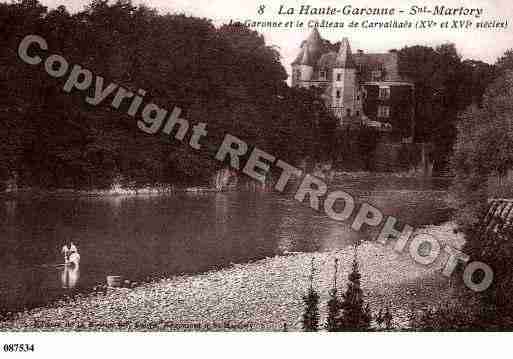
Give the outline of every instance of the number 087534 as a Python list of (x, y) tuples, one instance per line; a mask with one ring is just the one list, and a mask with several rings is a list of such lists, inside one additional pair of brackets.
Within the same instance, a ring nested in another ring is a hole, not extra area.
[(34, 344), (4, 344), (3, 347), (3, 351), (6, 352), (34, 352), (35, 349)]

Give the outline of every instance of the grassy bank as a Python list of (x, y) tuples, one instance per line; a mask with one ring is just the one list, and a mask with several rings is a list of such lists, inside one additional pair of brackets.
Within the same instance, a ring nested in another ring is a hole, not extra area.
[[(333, 262), (336, 257), (340, 262), (338, 281), (340, 289), (344, 291), (353, 256), (352, 249), (310, 254), (301, 253), (264, 259), (256, 262), (232, 266), (223, 270), (194, 275), (180, 276), (142, 285), (133, 289), (110, 289), (105, 293), (94, 293), (60, 302), (51, 307), (41, 308), (18, 314), (13, 318), (0, 324), (0, 330), (222, 330), (282, 330), (285, 326), (289, 330), (301, 330), (300, 322), (303, 306), (302, 298), (309, 284), (310, 264), (313, 256), (315, 265), (314, 286), (321, 295), (321, 322), (325, 320), (328, 292), (332, 286), (334, 269)], [(453, 292), (450, 281), (439, 274), (439, 268), (444, 262), (444, 256), (432, 266), (425, 267), (415, 264), (408, 254), (396, 254), (391, 247), (368, 242), (362, 244), (359, 251), (359, 258), (363, 290), (373, 311), (389, 306), (394, 317), (395, 328), (407, 328), (411, 312), (442, 301), (449, 300)], [(442, 242), (459, 248), (464, 239), (453, 232), (454, 224), (448, 223), (439, 226), (433, 226), (421, 229), (434, 235)]]

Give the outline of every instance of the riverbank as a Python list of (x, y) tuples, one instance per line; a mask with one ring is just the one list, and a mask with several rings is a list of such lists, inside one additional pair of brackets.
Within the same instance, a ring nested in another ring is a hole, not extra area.
[[(18, 314), (13, 318), (0, 324), (1, 331), (72, 330), (109, 331), (118, 330), (281, 330), (285, 327), (289, 330), (301, 330), (302, 298), (308, 288), (312, 256), (314, 260), (315, 271), (313, 284), (320, 294), (321, 323), (325, 321), (328, 293), (332, 286), (335, 258), (339, 259), (340, 264), (338, 280), (340, 290), (345, 290), (347, 277), (351, 267), (353, 252), (351, 248), (342, 250), (319, 253), (299, 253), (273, 257), (250, 263), (235, 265), (225, 269), (194, 275), (179, 276), (141, 285), (132, 289), (110, 289), (105, 293), (95, 293), (58, 302), (53, 307), (40, 308)], [(415, 264), (408, 254), (396, 254), (391, 247), (365, 241), (361, 246), (358, 255), (362, 277), (362, 288), (373, 311), (389, 306), (394, 318), (394, 327), (407, 330), (411, 313), (450, 299), (454, 292), (451, 282), (439, 273), (443, 258), (432, 266), (425, 267)], [(458, 248), (463, 244), (464, 240), (461, 234), (454, 234), (454, 223), (445, 223), (439, 226), (430, 226), (420, 230), (435, 236), (442, 242)]]
[(26, 199), (41, 198), (57, 198), (80, 197), (102, 197), (135, 196), (153, 196), (172, 195), (178, 193), (198, 193), (221, 192), (215, 188), (205, 187), (192, 187), (170, 186), (168, 187), (151, 187), (132, 189), (126, 189), (122, 188), (103, 190), (83, 190), (61, 189), (52, 190), (30, 189), (26, 189), (10, 192), (0, 192), (0, 200)]
[[(417, 191), (422, 190), (447, 190), (450, 183), (450, 178), (444, 177), (426, 177), (410, 173), (376, 172), (351, 172), (335, 171), (329, 184), (331, 186), (336, 186), (340, 185), (349, 190), (413, 190)], [(170, 195), (178, 193), (200, 193), (219, 192), (233, 190), (233, 188), (220, 189), (209, 186), (194, 186), (162, 185), (134, 188), (126, 188), (119, 185), (115, 185), (110, 189), (78, 190), (80, 189), (54, 189), (54, 190), (34, 188), (21, 188), (15, 191), (7, 192), (0, 192), (0, 200), (47, 198), (86, 197), (106, 197), (129, 196), (149, 196)], [(324, 178), (322, 173), (316, 173), (320, 178)]]

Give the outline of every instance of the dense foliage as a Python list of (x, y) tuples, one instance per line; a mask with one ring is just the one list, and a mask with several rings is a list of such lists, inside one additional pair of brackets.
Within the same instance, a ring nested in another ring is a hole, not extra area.
[(434, 161), (435, 171), (447, 171), (447, 166), (456, 135), (456, 121), (458, 113), (473, 103), (480, 103), (484, 91), (495, 75), (495, 67), (481, 61), (469, 60), (462, 60), (453, 44), (445, 44), (435, 48), (420, 46), (405, 47), (399, 51), (399, 73), (414, 82), (416, 107), (415, 114), (415, 142), (433, 142), (435, 146)]
[[(93, 0), (85, 10), (72, 15), (62, 6), (50, 11), (35, 0), (24, 1), (0, 5), (1, 48), (0, 75), (2, 83), (0, 101), (0, 180), (16, 174), (21, 186), (48, 188), (108, 188), (117, 177), (136, 184), (206, 183), (220, 164), (213, 160), (213, 153), (227, 132), (292, 164), (308, 156), (321, 156), (324, 147), (322, 124), (330, 125), (331, 118), (312, 92), (289, 89), (285, 82), (287, 76), (281, 64), (278, 51), (264, 42), (263, 36), (242, 26), (214, 27), (210, 21), (178, 14), (161, 14), (143, 5), (135, 6), (125, 0), (110, 4), (104, 0)], [(46, 73), (43, 66), (29, 66), (17, 57), (18, 44), (27, 34), (36, 34), (46, 39), (49, 45), (48, 54), (61, 54), (71, 64), (78, 64), (91, 70), (94, 75), (104, 77), (107, 84), (111, 82), (133, 91), (146, 90), (145, 103), (153, 102), (170, 111), (176, 105), (184, 110), (183, 115), (190, 123), (207, 122), (207, 150), (195, 151), (185, 145), (160, 136), (150, 136), (138, 130), (135, 120), (126, 114), (126, 109), (114, 110), (110, 105), (112, 97), (96, 107), (86, 104), (83, 93), (66, 93), (61, 90), (66, 77), (55, 80)]]
[(510, 297), (513, 278), (510, 269), (512, 262), (513, 247), (511, 223), (504, 223), (489, 231), (484, 231), (482, 221), (488, 208), (488, 199), (497, 195), (489, 184), (489, 178), (500, 178), (513, 168), (513, 71), (505, 69), (486, 91), (481, 106), (471, 106), (461, 114), (457, 127), (458, 135), (452, 160), (456, 175), (452, 189), (459, 210), (457, 218), (467, 238), (464, 249), (465, 253), (490, 265), (494, 272), (494, 281), (493, 288), (487, 292), (496, 304), (511, 302), (500, 299), (506, 296)]
[(481, 106), (472, 105), (461, 113), (457, 126), (458, 134), (454, 149), (452, 161), (456, 176), (453, 189), (464, 217), (461, 217), (462, 223), (468, 227), (476, 224), (486, 206), (486, 199), (494, 193), (488, 193), (487, 180), (490, 175), (499, 176), (504, 175), (508, 169), (513, 169), (513, 71), (506, 71), (492, 83), (486, 91)]

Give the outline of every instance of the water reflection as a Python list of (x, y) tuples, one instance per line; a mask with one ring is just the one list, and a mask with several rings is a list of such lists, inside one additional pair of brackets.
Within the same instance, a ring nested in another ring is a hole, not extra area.
[(64, 265), (61, 271), (61, 278), (62, 288), (67, 289), (72, 289), (76, 287), (78, 282), (80, 278), (80, 269), (78, 264), (67, 264), (69, 265)]
[(214, 198), (215, 204), (215, 233), (217, 238), (224, 238), (228, 231), (228, 205), (229, 207), (227, 195), (223, 193), (217, 193)]
[(17, 203), (15, 200), (9, 200), (5, 202), (5, 210), (6, 216), (5, 216), (7, 224), (13, 221), (16, 215)]
[(123, 203), (127, 200), (127, 196), (118, 195), (111, 198), (109, 201), (111, 207), (112, 215), (112, 220), (115, 221), (119, 220), (119, 218), (122, 212), (122, 207)]

